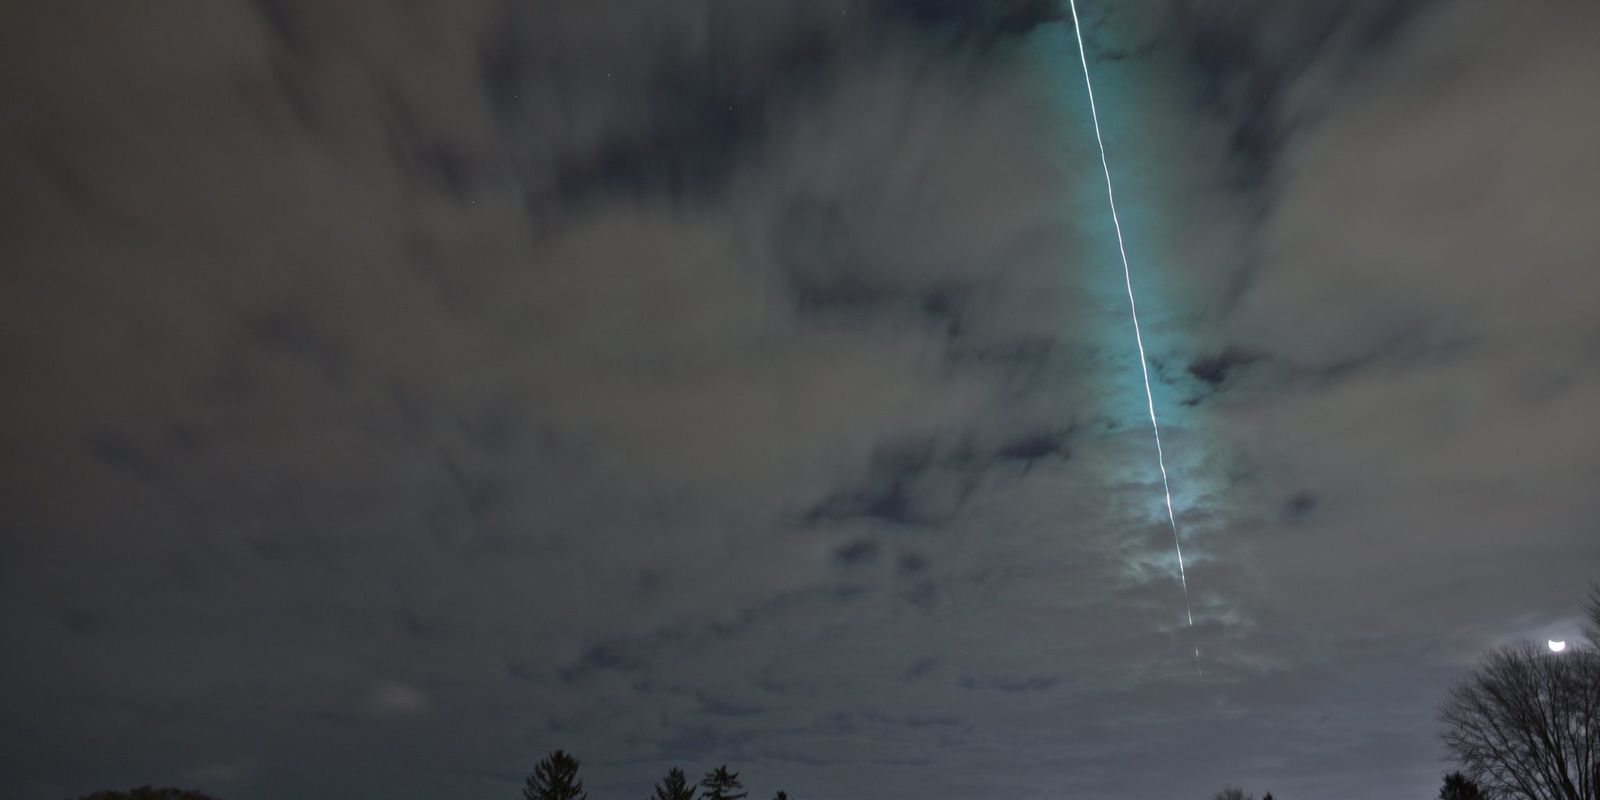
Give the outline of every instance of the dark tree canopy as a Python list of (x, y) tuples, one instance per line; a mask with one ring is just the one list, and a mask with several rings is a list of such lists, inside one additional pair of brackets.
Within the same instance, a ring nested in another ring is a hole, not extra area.
[(773, 800), (790, 800), (789, 796), (787, 792), (782, 790), (776, 792)]
[(528, 776), (523, 794), (524, 800), (587, 800), (587, 795), (577, 774), (580, 761), (560, 749), (553, 751), (537, 764), (532, 774)]
[(1213, 800), (1254, 800), (1253, 796), (1248, 795), (1241, 789), (1237, 787), (1226, 787), (1214, 795)]
[(126, 791), (101, 791), (82, 797), (81, 800), (215, 800), (209, 796), (197, 791), (174, 788), (157, 788), (147, 785)]
[(673, 766), (662, 781), (657, 784), (651, 796), (651, 800), (693, 800), (695, 795), (695, 788), (687, 782), (686, 775), (682, 769)]
[(1458, 771), (1444, 776), (1444, 781), (1438, 796), (1439, 800), (1487, 800), (1478, 784)]
[(725, 764), (707, 773), (700, 783), (700, 787), (705, 790), (700, 795), (705, 800), (740, 800), (748, 795), (739, 779), (739, 773), (729, 771)]
[(1474, 781), (1487, 796), (1542, 800), (1595, 800), (1600, 773), (1600, 651), (1580, 646), (1556, 655), (1525, 641), (1491, 651), (1475, 670), (1454, 687), (1438, 712), (1445, 729), (1440, 737), (1467, 779)]

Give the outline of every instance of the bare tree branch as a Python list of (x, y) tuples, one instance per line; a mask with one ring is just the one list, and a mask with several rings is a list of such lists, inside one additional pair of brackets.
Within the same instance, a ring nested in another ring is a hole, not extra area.
[(1455, 686), (1438, 711), (1444, 744), (1465, 771), (1490, 797), (1526, 800), (1596, 800), (1600, 745), (1600, 650), (1579, 647), (1562, 654), (1545, 653), (1526, 641), (1489, 652), (1478, 668)]

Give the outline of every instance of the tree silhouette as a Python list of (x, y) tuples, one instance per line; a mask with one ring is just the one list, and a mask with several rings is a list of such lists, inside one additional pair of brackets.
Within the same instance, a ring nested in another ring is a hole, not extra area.
[(1458, 771), (1444, 775), (1444, 781), (1438, 796), (1439, 800), (1486, 800), (1481, 788), (1473, 781)]
[(739, 779), (739, 773), (729, 771), (726, 765), (722, 765), (705, 775), (699, 785), (704, 790), (700, 796), (703, 800), (740, 800), (749, 794), (743, 790), (743, 786)]
[(1254, 797), (1245, 793), (1241, 788), (1229, 786), (1221, 790), (1214, 796), (1213, 800), (1254, 800)]
[(580, 763), (577, 759), (557, 748), (536, 765), (532, 774), (527, 777), (523, 794), (524, 800), (588, 800), (581, 781), (577, 777), (577, 771)]
[(1444, 728), (1441, 738), (1466, 778), (1476, 783), (1485, 795), (1537, 800), (1595, 800), (1600, 776), (1600, 651), (1580, 645), (1560, 654), (1547, 653), (1527, 641), (1490, 651), (1475, 670), (1455, 685), (1437, 713)]
[(174, 788), (157, 788), (147, 785), (126, 791), (101, 791), (84, 796), (79, 800), (215, 800), (197, 791)]
[(773, 800), (790, 800), (789, 796), (786, 791), (780, 790), (776, 792)]
[(1600, 649), (1600, 583), (1592, 583), (1584, 605), (1588, 616), (1589, 624), (1587, 634), (1591, 644)]
[(661, 783), (656, 784), (650, 800), (694, 800), (695, 788), (687, 783), (686, 775), (681, 768), (673, 767), (669, 771)]

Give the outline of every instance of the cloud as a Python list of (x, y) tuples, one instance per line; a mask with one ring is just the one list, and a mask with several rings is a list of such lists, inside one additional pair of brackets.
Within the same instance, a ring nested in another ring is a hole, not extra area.
[(65, 7), (6, 10), (0, 84), (18, 112), (0, 135), (0, 231), (5, 525), (0, 530), (0, 625), (20, 655), (6, 664), (5, 720), (46, 720), (0, 762), (30, 798), (179, 776), (228, 782), (235, 797), (503, 793), (545, 748), (577, 750), (595, 792), (635, 792), (671, 764), (734, 763), (758, 792), (1155, 796), (1242, 780), (1310, 798), (1425, 791), (1434, 779), (1429, 691), (1487, 640), (1558, 622), (1599, 557), (1587, 535), (1594, 460), (1591, 196), (1596, 118), (1582, 100), (1594, 58), (1571, 19), (1422, 3), (1364, 2), (1333, 10), (1246, 3), (1085, 7), (1136, 271), (1181, 506), (1208, 682), (1196, 683), (1120, 292), (1062, 15), (1049, 3), (547, 4), (475, 3), (373, 10), (279, 0), (78, 16)]
[(429, 705), (428, 697), (418, 688), (401, 682), (391, 681), (383, 681), (373, 686), (368, 695), (367, 705), (371, 712), (380, 716), (404, 716), (417, 714), (426, 711)]

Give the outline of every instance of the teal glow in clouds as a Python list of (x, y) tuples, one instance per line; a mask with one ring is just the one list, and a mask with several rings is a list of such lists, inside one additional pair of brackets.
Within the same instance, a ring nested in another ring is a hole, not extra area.
[[(1117, 242), (1123, 270), (1149, 414), (1155, 441), (1167, 515), (1173, 534), (1188, 624), (1193, 634), (1194, 623), (1179, 532), (1174, 511), (1170, 486), (1155, 408), (1129, 265), (1118, 215), (1105, 147), (1098, 120), (1098, 115), (1075, 0), (1069, 0), (1076, 39), (1080, 55), (1096, 138), (1106, 182), (1108, 201), (1116, 233)], [(1193, 650), (1198, 664), (1200, 654), (1197, 641)]]

